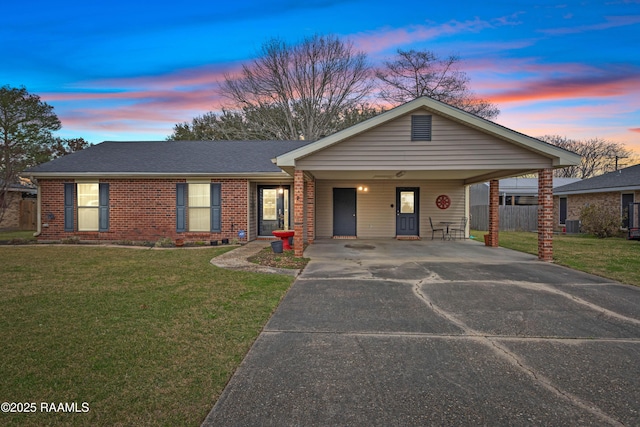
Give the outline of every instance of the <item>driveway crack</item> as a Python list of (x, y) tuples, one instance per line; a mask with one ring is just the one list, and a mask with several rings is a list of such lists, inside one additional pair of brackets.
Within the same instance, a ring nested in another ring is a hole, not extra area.
[(501, 344), (495, 339), (483, 334), (468, 326), (461, 320), (449, 312), (436, 305), (422, 290), (421, 286), (426, 280), (421, 280), (415, 284), (413, 290), (415, 295), (420, 299), (432, 310), (438, 315), (450, 322), (464, 331), (465, 335), (472, 336), (480, 343), (488, 347), (504, 360), (514, 367), (528, 376), (536, 383), (573, 405), (592, 414), (603, 422), (610, 425), (621, 426), (625, 425), (598, 409), (593, 403), (584, 401), (578, 397), (554, 385), (552, 381), (544, 376), (539, 374), (531, 367), (526, 364), (517, 355)]

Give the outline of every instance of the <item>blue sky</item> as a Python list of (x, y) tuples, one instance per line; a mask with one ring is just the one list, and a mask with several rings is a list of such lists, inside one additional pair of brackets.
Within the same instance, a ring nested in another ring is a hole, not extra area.
[(108, 2), (74, 1), (46, 1), (5, 2), (0, 19), (0, 85), (23, 86), (53, 106), (63, 125), (59, 137), (83, 137), (94, 144), (106, 140), (163, 140), (176, 124), (220, 106), (215, 87), (225, 73), (232, 73), (256, 55), (262, 43), (274, 36), (292, 42), (312, 34), (334, 34), (365, 52), (373, 65), (391, 57), (397, 49), (427, 49), (444, 56), (456, 53), (462, 60), (461, 68), (469, 74), (473, 91), (497, 104), (501, 113), (496, 122), (530, 135), (558, 134), (577, 139), (597, 137), (623, 143), (640, 154), (640, 0), (564, 1), (474, 1), (438, 2), (418, 0), (399, 2), (344, 0), (223, 1), (145, 2), (113, 0)]

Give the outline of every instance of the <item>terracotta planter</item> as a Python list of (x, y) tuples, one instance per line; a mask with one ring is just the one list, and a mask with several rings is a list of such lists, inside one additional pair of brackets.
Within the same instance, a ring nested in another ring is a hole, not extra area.
[(484, 242), (486, 246), (490, 246), (489, 240), (490, 236), (489, 234), (485, 234), (484, 237)]
[(176, 239), (175, 241), (175, 245), (176, 247), (180, 247), (184, 246), (184, 239)]

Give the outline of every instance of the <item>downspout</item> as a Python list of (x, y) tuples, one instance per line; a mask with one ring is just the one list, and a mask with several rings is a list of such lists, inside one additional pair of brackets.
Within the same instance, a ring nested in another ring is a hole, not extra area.
[(465, 201), (464, 212), (465, 212), (464, 216), (467, 217), (467, 223), (465, 227), (465, 230), (463, 230), (464, 236), (466, 236), (470, 235), (471, 214), (470, 211), (470, 187), (469, 185), (465, 185), (464, 190), (464, 197)]
[(42, 231), (41, 212), (41, 191), (39, 183), (36, 178), (30, 177), (31, 181), (35, 183), (36, 184), (37, 192), (37, 229), (33, 236), (36, 237), (40, 236), (40, 235)]

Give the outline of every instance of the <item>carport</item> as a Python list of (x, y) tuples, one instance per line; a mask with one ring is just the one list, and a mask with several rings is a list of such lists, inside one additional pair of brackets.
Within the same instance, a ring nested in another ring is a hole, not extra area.
[[(459, 223), (463, 217), (469, 217), (469, 185), (480, 182), (490, 181), (489, 246), (498, 247), (498, 179), (537, 172), (539, 179), (539, 259), (552, 261), (553, 204), (552, 193), (552, 169), (579, 164), (579, 156), (432, 99), (422, 97), (349, 128), (277, 157), (273, 162), (294, 177), (293, 201), (296, 256), (302, 256), (304, 242), (312, 242), (319, 238), (387, 238), (418, 239), (431, 235), (430, 217), (435, 224), (444, 221)], [(406, 209), (400, 200), (410, 200)]]
[(638, 425), (640, 393), (640, 289), (537, 260), (534, 256), (501, 248), (488, 248), (476, 241), (399, 241), (388, 238), (348, 240), (321, 239), (305, 250), (312, 260), (290, 289), (206, 419), (203, 426), (232, 425), (315, 426), (330, 425), (405, 426), (452, 425)]

